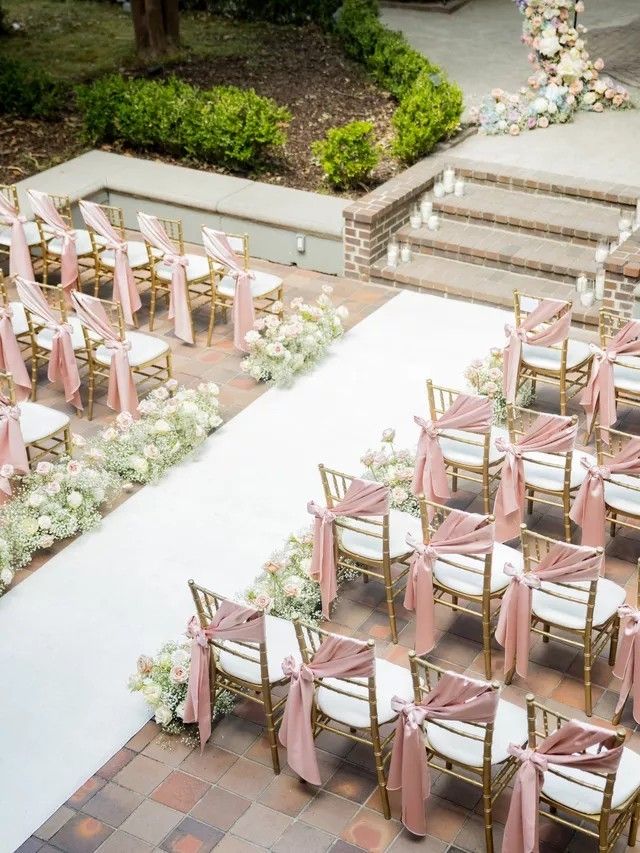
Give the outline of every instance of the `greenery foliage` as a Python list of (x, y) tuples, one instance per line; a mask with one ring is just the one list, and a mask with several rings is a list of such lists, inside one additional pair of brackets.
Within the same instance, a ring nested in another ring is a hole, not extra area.
[(163, 82), (140, 79), (127, 80), (112, 74), (78, 90), (78, 101), (84, 120), (86, 137), (93, 143), (118, 141), (143, 150), (148, 149), (189, 157), (234, 168), (253, 168), (259, 166), (270, 153), (284, 144), (286, 137), (285, 129), (291, 117), (289, 112), (270, 99), (259, 96), (253, 89), (243, 90), (232, 87), (217, 87), (207, 90), (200, 90), (175, 78)]
[(353, 121), (343, 126), (330, 129), (323, 140), (313, 143), (313, 153), (318, 159), (328, 182), (335, 188), (351, 188), (366, 181), (380, 159), (380, 151), (375, 141), (373, 123), (363, 121)]
[(25, 118), (39, 118), (50, 119), (62, 112), (68, 101), (68, 87), (63, 82), (56, 80), (45, 71), (23, 61), (0, 57), (0, 114), (12, 114)]
[(300, 24), (312, 21), (324, 26), (328, 25), (342, 0), (182, 0), (190, 8), (205, 8), (215, 14), (227, 16), (238, 20), (255, 21), (266, 21), (278, 24)]

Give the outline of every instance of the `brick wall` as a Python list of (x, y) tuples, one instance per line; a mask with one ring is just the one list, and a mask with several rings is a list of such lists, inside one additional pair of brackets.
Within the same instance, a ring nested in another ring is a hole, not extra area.
[(638, 316), (638, 309), (640, 305), (640, 228), (608, 258), (605, 266), (606, 272), (604, 307), (616, 310), (629, 317)]

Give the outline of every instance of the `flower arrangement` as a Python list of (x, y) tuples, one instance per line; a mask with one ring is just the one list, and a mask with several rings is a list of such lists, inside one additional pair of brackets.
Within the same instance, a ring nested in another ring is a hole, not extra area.
[(587, 50), (586, 39), (587, 28), (572, 21), (572, 12), (584, 12), (584, 3), (580, 0), (514, 0), (524, 16), (522, 42), (530, 48), (529, 60), (533, 67), (533, 73), (518, 94), (509, 94), (500, 89), (495, 89), (485, 98), (475, 116), (482, 131), (488, 134), (508, 133), (515, 136), (525, 129), (546, 128), (551, 124), (567, 122), (578, 109), (602, 113), (605, 108), (621, 109), (631, 107), (628, 90), (601, 74), (605, 64), (602, 58), (592, 60)]
[(393, 509), (404, 511), (416, 516), (420, 516), (419, 503), (412, 490), (415, 461), (415, 453), (406, 449), (398, 449), (394, 448), (395, 430), (389, 428), (384, 430), (381, 440), (381, 448), (377, 450), (370, 449), (361, 457), (361, 461), (365, 468), (368, 477), (389, 487), (390, 491), (390, 504)]
[[(492, 348), (484, 359), (479, 358), (472, 361), (465, 371), (464, 375), (470, 389), (474, 393), (492, 397), (494, 405), (493, 412), (494, 424), (505, 424), (508, 411), (503, 389), (503, 351), (499, 348)], [(516, 396), (516, 401), (519, 406), (526, 407), (530, 405), (534, 398), (531, 384), (528, 380), (520, 388)]]
[[(197, 724), (185, 724), (183, 719), (188, 687), (191, 657), (191, 641), (183, 641), (164, 644), (155, 657), (143, 655), (138, 658), (136, 671), (129, 679), (129, 688), (131, 692), (139, 692), (154, 711), (154, 720), (168, 734), (178, 734), (197, 730)], [(233, 695), (227, 691), (217, 691), (213, 716), (215, 720), (232, 712), (235, 701)]]
[[(249, 347), (248, 356), (242, 361), (242, 370), (258, 381), (268, 381), (280, 386), (290, 385), (295, 375), (311, 368), (326, 352), (332, 342), (344, 333), (342, 321), (349, 315), (345, 306), (334, 307), (330, 297), (334, 289), (326, 284), (314, 305), (306, 304), (300, 297), (291, 301), (291, 313), (281, 319), (273, 313), (255, 320), (254, 329), (246, 334), (245, 339)], [(274, 304), (274, 310), (280, 310), (281, 306)]]

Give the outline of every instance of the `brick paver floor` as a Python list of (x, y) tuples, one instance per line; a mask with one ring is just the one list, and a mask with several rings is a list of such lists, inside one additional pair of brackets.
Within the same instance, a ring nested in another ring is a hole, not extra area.
[[(147, 850), (174, 853), (248, 853), (268, 849), (282, 853), (355, 853), (360, 850), (437, 853), (473, 853), (484, 850), (481, 804), (477, 790), (435, 772), (428, 809), (428, 837), (416, 840), (401, 827), (397, 796), (392, 794), (393, 820), (382, 819), (370, 752), (335, 735), (323, 732), (317, 742), (322, 784), (318, 787), (302, 783), (286, 765), (286, 752), (281, 750), (282, 774), (274, 776), (262, 724), (254, 705), (239, 703), (233, 715), (217, 724), (203, 752), (177, 737), (166, 737), (154, 722), (147, 723), (19, 848), (22, 853), (94, 853), (142, 853)], [(382, 586), (374, 582), (353, 581), (343, 586), (329, 628), (346, 635), (375, 638), (377, 654), (405, 667), (414, 636), (413, 616), (397, 602), (400, 635), (398, 646), (390, 643)], [(220, 382), (224, 418), (228, 420), (265, 390), (239, 373), (239, 357), (233, 352), (230, 326), (217, 326), (213, 348), (188, 347), (176, 342), (165, 323), (158, 331), (172, 341), (178, 379), (189, 384), (204, 378)], [(583, 719), (580, 658), (557, 644), (535, 641), (532, 648), (529, 676), (504, 689), (503, 698), (523, 706), (527, 691), (547, 701), (549, 705)], [(479, 622), (466, 615), (453, 616), (445, 608), (437, 608), (438, 643), (429, 658), (441, 666), (483, 677)], [(288, 296), (313, 296), (327, 280), (334, 286), (336, 298), (351, 308), (350, 323), (357, 322), (392, 296), (393, 291), (288, 268), (282, 269)], [(607, 547), (607, 576), (626, 587), (630, 601), (637, 591), (634, 561), (640, 551), (638, 537), (622, 531)], [(594, 668), (594, 723), (608, 724), (616, 702), (618, 685), (603, 657)], [(541, 851), (595, 851), (597, 846), (561, 827), (541, 821)], [(530, 525), (550, 535), (561, 535), (559, 514), (535, 512)], [(496, 847), (499, 851), (509, 799), (509, 790), (498, 801), (494, 811)], [(640, 752), (640, 735), (627, 705), (622, 722), (629, 732), (627, 744)], [(455, 496), (455, 506), (481, 511), (476, 492), (460, 490)], [(110, 417), (104, 408), (92, 425), (84, 419), (73, 424), (78, 431), (90, 431)], [(503, 659), (501, 649), (493, 644), (494, 678), (501, 676)], [(637, 415), (622, 426), (638, 433), (640, 420)], [(552, 398), (540, 397), (540, 408), (555, 409)], [(43, 388), (42, 400), (53, 399)]]

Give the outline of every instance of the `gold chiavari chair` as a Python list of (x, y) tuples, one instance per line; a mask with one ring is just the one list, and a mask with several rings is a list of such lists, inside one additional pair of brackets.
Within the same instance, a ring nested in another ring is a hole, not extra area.
[[(605, 515), (604, 523), (610, 523), (610, 536), (615, 537), (618, 527), (621, 527), (640, 532), (640, 474), (622, 473), (612, 473), (610, 479), (604, 481)], [(598, 464), (605, 467), (609, 460), (622, 451), (630, 441), (637, 440), (638, 437), (621, 431), (598, 426), (596, 430), (596, 440)], [(604, 439), (606, 434), (608, 442)]]
[[(492, 673), (491, 654), (491, 637), (495, 626), (493, 622), (499, 610), (491, 611), (492, 604), (500, 600), (508, 587), (511, 578), (502, 571), (505, 564), (522, 565), (521, 552), (504, 544), (496, 542), (492, 553), (484, 555), (443, 554), (439, 555), (432, 574), (432, 578), (435, 604), (442, 605), (457, 613), (464, 613), (481, 620), (485, 677), (490, 678)], [(419, 499), (424, 543), (428, 543), (451, 512), (452, 508), (432, 502), (420, 495)], [(493, 523), (495, 517), (487, 515), (485, 521), (487, 525)], [(429, 521), (429, 509), (434, 514)], [(468, 604), (460, 604), (460, 598)]]
[[(27, 244), (31, 253), (38, 251), (41, 243), (41, 238), (37, 223), (33, 220), (23, 222), (23, 227)], [(0, 224), (0, 262), (4, 258), (9, 259), (12, 236), (12, 230), (11, 225)], [(19, 199), (16, 185), (0, 184), (0, 194), (16, 209), (20, 211)]]
[[(593, 582), (543, 582), (540, 588), (532, 590), (531, 619), (530, 634), (541, 636), (545, 644), (552, 640), (562, 643), (577, 652), (582, 651), (585, 700), (585, 713), (590, 717), (592, 713), (592, 691), (591, 672), (597, 658), (609, 643), (609, 665), (614, 666), (617, 648), (619, 627), (618, 607), (625, 601), (625, 589), (603, 576)], [(530, 531), (522, 524), (521, 537), (525, 574), (534, 573), (542, 560), (556, 544), (556, 540)], [(514, 673), (513, 668), (505, 677), (505, 683), (510, 684)], [(597, 548), (598, 553), (603, 553), (603, 548)]]
[[(20, 413), (20, 427), (26, 449), (30, 467), (32, 468), (45, 457), (56, 456), (72, 456), (72, 443), (69, 416), (55, 409), (34, 402), (21, 402), (18, 406)], [(0, 371), (0, 395), (12, 406), (16, 406), (15, 387), (12, 374)]]
[[(509, 702), (499, 699), (495, 719), (489, 723), (472, 723), (449, 720), (428, 720), (423, 727), (429, 765), (438, 771), (482, 790), (486, 853), (493, 853), (493, 805), (515, 774), (519, 766), (517, 760), (509, 754), (508, 747), (512, 743), (523, 745), (527, 738), (527, 718), (524, 710)], [(445, 671), (436, 665), (417, 657), (413, 651), (409, 651), (409, 656), (415, 704), (421, 703), (439, 681)], [(495, 681), (490, 683), (497, 693), (500, 688), (499, 683)]]
[[(89, 232), (85, 229), (75, 228), (73, 222), (70, 197), (62, 195), (47, 194), (55, 206), (63, 221), (75, 231), (75, 245), (78, 262), (78, 287), (81, 287), (82, 270), (92, 270), (93, 276), (97, 276), (94, 265), (94, 252)], [(63, 244), (63, 239), (53, 235), (49, 226), (36, 215), (36, 221), (40, 236), (40, 248), (43, 265), (43, 283), (48, 284), (50, 271), (61, 268), (61, 259)]]
[[(266, 720), (267, 737), (269, 742), (274, 773), (280, 774), (280, 767), (277, 739), (277, 731), (280, 725), (287, 695), (278, 696), (278, 690), (286, 686), (290, 678), (283, 675), (282, 662), (292, 651), (291, 647), (282, 641), (282, 631), (278, 632), (280, 620), (265, 622), (265, 642), (230, 641), (210, 639), (211, 653), (210, 675), (211, 707), (214, 707), (217, 690), (226, 690), (263, 707)], [(189, 580), (188, 583), (202, 628), (210, 624), (218, 609), (227, 599)], [(293, 639), (290, 629), (286, 637)]]
[[(81, 323), (75, 315), (69, 314), (63, 290), (57, 285), (37, 284), (47, 302), (61, 324), (68, 324), (71, 328), (71, 338), (74, 351), (79, 368), (88, 364), (89, 360), (89, 355)], [(29, 328), (31, 347), (32, 400), (36, 400), (37, 390), (38, 371), (42, 365), (47, 365), (51, 357), (54, 331), (48, 328), (44, 319), (33, 313), (25, 307), (25, 312)]]
[[(593, 839), (597, 844), (598, 853), (612, 853), (618, 840), (629, 823), (628, 847), (635, 846), (640, 808), (640, 755), (625, 747), (617, 771), (609, 774), (572, 768), (553, 763), (552, 756), (544, 773), (538, 811), (543, 817)], [(572, 719), (538, 702), (531, 693), (527, 697), (528, 746), (534, 749), (546, 738)], [(623, 745), (626, 737), (625, 729), (621, 728), (611, 732), (615, 737), (615, 746)]]
[[(390, 819), (391, 815), (387, 787), (387, 765), (391, 755), (390, 749), (394, 735), (393, 727), (386, 735), (380, 728), (395, 721), (397, 716), (390, 703), (394, 696), (411, 696), (411, 677), (408, 669), (376, 657), (375, 662), (375, 674), (367, 678), (358, 677), (354, 678), (336, 677), (314, 678), (316, 689), (313, 705), (313, 730), (315, 738), (321, 731), (327, 731), (357, 743), (372, 747), (378, 786), (385, 819)], [(295, 619), (294, 623), (303, 663), (308, 665), (326, 637), (337, 636)], [(369, 638), (368, 643), (372, 649), (375, 642)]]
[[(188, 265), (185, 270), (187, 282), (187, 295), (192, 332), (194, 340), (196, 336), (193, 318), (193, 312), (197, 304), (209, 304), (211, 317), (215, 311), (214, 294), (214, 279), (208, 260), (205, 256), (185, 252), (182, 221), (158, 217), (159, 222), (165, 230), (169, 238), (176, 247), (176, 253), (187, 257)], [(169, 299), (172, 274), (172, 268), (157, 257), (158, 250), (145, 240), (151, 274), (151, 289), (149, 329), (153, 331), (158, 300), (164, 298)]]
[[(587, 385), (592, 356), (589, 344), (567, 337), (563, 342), (549, 346), (542, 346), (523, 342), (518, 374), (517, 387), (520, 388), (529, 380), (534, 394), (538, 383), (544, 384), (559, 388), (560, 402), (560, 414), (567, 415), (567, 402), (578, 394)], [(519, 327), (540, 302), (540, 298), (515, 290), (514, 295), (515, 326)], [(571, 312), (572, 302), (559, 300), (559, 310), (552, 320), (554, 321)], [(549, 326), (548, 322), (537, 327), (537, 331)]]
[[(614, 386), (615, 398), (617, 408), (621, 404), (633, 408), (640, 408), (640, 356), (626, 355), (619, 355), (616, 359), (614, 366)], [(609, 309), (602, 308), (600, 312), (599, 319), (599, 328), (600, 346), (604, 349), (621, 329), (628, 323), (629, 317)]]
[[(129, 342), (128, 358), (134, 380), (138, 386), (157, 385), (163, 384), (172, 377), (172, 356), (170, 346), (161, 338), (135, 331), (127, 331), (125, 325), (121, 307), (117, 302), (100, 299), (99, 301), (104, 309), (119, 340)], [(80, 321), (88, 354), (89, 379), (88, 400), (88, 419), (92, 419), (96, 388), (101, 384), (108, 383), (113, 350), (107, 347), (104, 340)]]
[[(443, 429), (440, 434), (439, 442), (443, 455), (447, 472), (451, 476), (453, 492), (457, 491), (459, 480), (481, 484), (484, 512), (488, 514), (491, 510), (492, 499), (499, 485), (500, 467), (505, 455), (495, 447), (495, 441), (498, 436), (506, 437), (506, 430), (493, 427), (489, 433), (481, 434), (461, 430)], [(454, 402), (462, 392), (442, 386), (437, 386), (428, 378), (427, 383), (427, 399), (431, 421), (435, 422)]]
[(20, 301), (10, 301), (8, 293), (7, 284), (2, 272), (0, 270), (0, 303), (2, 307), (11, 309), (11, 324), (19, 346), (20, 351), (24, 358), (31, 357), (31, 338), (27, 319), (24, 307)]
[[(580, 460), (584, 458), (592, 465), (596, 460), (588, 454), (572, 450), (567, 452), (548, 452), (530, 451), (522, 454), (528, 515), (532, 513), (534, 504), (539, 504), (545, 506), (558, 507), (562, 510), (564, 534), (567, 542), (571, 541), (571, 525), (570, 512), (572, 499), (585, 477), (586, 471)], [(521, 439), (531, 428), (540, 415), (537, 411), (509, 405), (507, 409), (507, 421), (510, 440), (515, 443)], [(575, 415), (571, 417), (572, 423), (577, 423), (578, 419)], [(553, 416), (560, 419), (565, 416)]]
[[(407, 532), (419, 538), (421, 534), (420, 520), (405, 512), (391, 509), (387, 515), (362, 518), (337, 517), (335, 521), (335, 560), (337, 569), (352, 569), (355, 562), (366, 583), (372, 576), (383, 583), (392, 639), (394, 643), (398, 642), (397, 624), (394, 598), (405, 584), (408, 572), (408, 561), (413, 551), (406, 543)], [(342, 500), (355, 477), (326, 467), (321, 464), (319, 468), (327, 505), (329, 509)]]
[[(635, 604), (633, 605), (635, 609), (640, 610), (640, 558), (638, 558), (637, 564), (636, 589)], [(612, 724), (615, 726), (619, 725), (621, 721), (624, 708), (624, 704), (614, 715), (612, 719)], [(630, 696), (633, 697), (633, 688)]]

